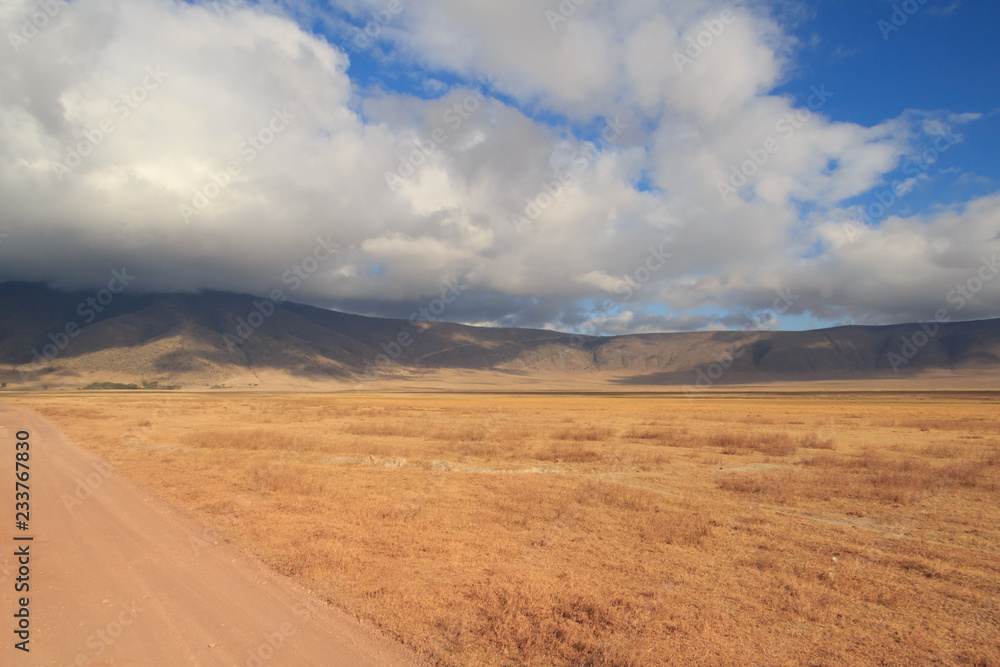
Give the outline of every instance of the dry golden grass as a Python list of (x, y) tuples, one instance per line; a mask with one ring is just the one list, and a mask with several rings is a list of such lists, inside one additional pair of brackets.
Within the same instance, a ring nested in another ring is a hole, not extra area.
[(787, 433), (749, 433), (744, 431), (740, 432), (718, 434), (709, 439), (708, 444), (720, 448), (724, 454), (744, 454), (750, 452), (758, 452), (774, 456), (788, 456), (796, 452), (796, 446)]
[(1000, 665), (1000, 427), (996, 394), (730, 395), (689, 398), (673, 396), (317, 395), (171, 394), (9, 395), (3, 398), (48, 415), (77, 441), (102, 453), (115, 467), (205, 520), (231, 541), (423, 653), (429, 663), (445, 665), (816, 665)]
[(799, 445), (800, 446), (807, 449), (822, 449), (831, 450), (835, 449), (835, 440), (831, 437), (825, 437), (814, 433), (801, 438)]

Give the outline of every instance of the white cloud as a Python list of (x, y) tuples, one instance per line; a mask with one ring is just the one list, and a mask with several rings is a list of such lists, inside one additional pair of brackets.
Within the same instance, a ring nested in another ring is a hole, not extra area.
[[(219, 10), (170, 0), (77, 0), (17, 52), (0, 49), (0, 229), (9, 234), (0, 250), (2, 276), (72, 286), (97, 286), (110, 268), (128, 264), (142, 290), (211, 289), (268, 292), (287, 268), (309, 254), (318, 236), (331, 236), (342, 248), (294, 297), (376, 313), (396, 313), (440, 292), (442, 279), (455, 276), (469, 285), (449, 315), (466, 321), (579, 327), (590, 318), (584, 304), (637, 284), (636, 272), (666, 237), (671, 259), (638, 289), (623, 312), (593, 320), (607, 332), (717, 326), (722, 320), (691, 313), (707, 306), (742, 313), (770, 307), (775, 289), (801, 290), (800, 310), (872, 321), (911, 319), (932, 314), (949, 286), (996, 244), (997, 197), (909, 219), (893, 218), (856, 240), (849, 232), (844, 201), (878, 187), (919, 142), (978, 118), (946, 112), (908, 112), (873, 127), (829, 120), (821, 103), (811, 110), (771, 91), (785, 79), (795, 44), (772, 16), (741, 7), (704, 53), (682, 69), (672, 56), (730, 5), (720, 2), (625, 0), (620, 3), (586, 3), (553, 32), (538, 2), (519, 0), (501, 3), (444, 0), (410, 3), (379, 32), (380, 45), (401, 67), (413, 63), (474, 81), (492, 74), (517, 106), (455, 86), (437, 100), (357, 87), (347, 73), (350, 55), (300, 27), (318, 21), (350, 36), (349, 26), (303, 2)], [(566, 128), (537, 121), (520, 108), (564, 114), (579, 128), (618, 122), (621, 130), (595, 149)], [(62, 180), (52, 166), (108, 119), (114, 127)], [(718, 186), (765, 146), (777, 146), (726, 201)], [(3, 33), (16, 28), (31, 2), (4, 3)], [(997, 314), (997, 281), (965, 312)], [(168, 74), (138, 102), (131, 94), (157, 66)], [(357, 1), (344, 8), (363, 22), (386, 3)], [(407, 176), (399, 173), (417, 143), (434, 147)], [(185, 221), (179, 205), (197, 206), (196, 191), (212, 203)], [(531, 214), (532, 223), (519, 231), (510, 216)], [(132, 103), (125, 118), (114, 110), (124, 94)], [(444, 91), (443, 77), (433, 77), (422, 90)], [(651, 315), (645, 310), (662, 303), (676, 315)], [(393, 192), (385, 174), (401, 178)], [(656, 187), (639, 192), (640, 179)]]

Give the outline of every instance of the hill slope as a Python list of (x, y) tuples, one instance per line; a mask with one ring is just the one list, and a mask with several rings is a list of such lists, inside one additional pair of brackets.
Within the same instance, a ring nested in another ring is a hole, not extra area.
[[(805, 332), (713, 332), (587, 337), (540, 330), (483, 328), (446, 323), (370, 318), (291, 303), (273, 308), (252, 296), (215, 292), (138, 296), (116, 295), (104, 306), (91, 293), (59, 293), (37, 284), (2, 283), (0, 287), (0, 377), (11, 389), (44, 385), (75, 387), (98, 381), (133, 382), (154, 380), (187, 387), (344, 388), (364, 383), (431, 381), (489, 386), (557, 384), (570, 387), (716, 386), (730, 384), (951, 377), (953, 386), (1000, 386), (1000, 320), (944, 324), (927, 337), (918, 325), (852, 326)], [(904, 339), (913, 340), (922, 347), (904, 348)]]

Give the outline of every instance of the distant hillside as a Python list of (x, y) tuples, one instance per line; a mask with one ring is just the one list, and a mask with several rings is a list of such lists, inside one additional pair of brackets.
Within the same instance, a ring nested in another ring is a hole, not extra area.
[[(121, 293), (102, 306), (93, 293), (64, 293), (37, 284), (0, 283), (0, 377), (10, 389), (43, 386), (74, 388), (101, 382), (133, 383), (152, 382), (186, 387), (349, 388), (359, 384), (428, 381), (500, 388), (506, 385), (541, 386), (547, 378), (558, 378), (560, 387), (724, 386), (750, 383), (891, 380), (946, 375), (956, 378), (985, 377), (987, 386), (1000, 375), (1000, 320), (944, 324), (927, 336), (918, 325), (852, 326), (805, 332), (712, 332), (589, 337), (540, 330), (484, 328), (444, 323), (371, 318), (289, 303), (274, 308), (253, 296), (219, 292), (134, 296)], [(904, 348), (904, 339), (915, 341), (913, 348)]]

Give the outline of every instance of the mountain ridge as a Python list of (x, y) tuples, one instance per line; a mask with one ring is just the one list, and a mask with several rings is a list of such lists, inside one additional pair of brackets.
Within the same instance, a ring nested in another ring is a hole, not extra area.
[(799, 332), (778, 331), (646, 333), (604, 337), (578, 335), (539, 329), (489, 328), (443, 322), (366, 317), (286, 301), (280, 305), (252, 295), (216, 291), (165, 294), (113, 294), (107, 304), (88, 302), (93, 292), (60, 292), (37, 283), (0, 283), (0, 377), (11, 389), (42, 386), (81, 387), (96, 381), (155, 381), (192, 388), (345, 387), (436, 379), (446, 386), (448, 377), (485, 386), (537, 384), (558, 376), (560, 383), (626, 387), (686, 387), (690, 389), (775, 382), (902, 380), (935, 375), (975, 378), (993, 387), (1000, 376), (1000, 319), (935, 324), (851, 325)]

